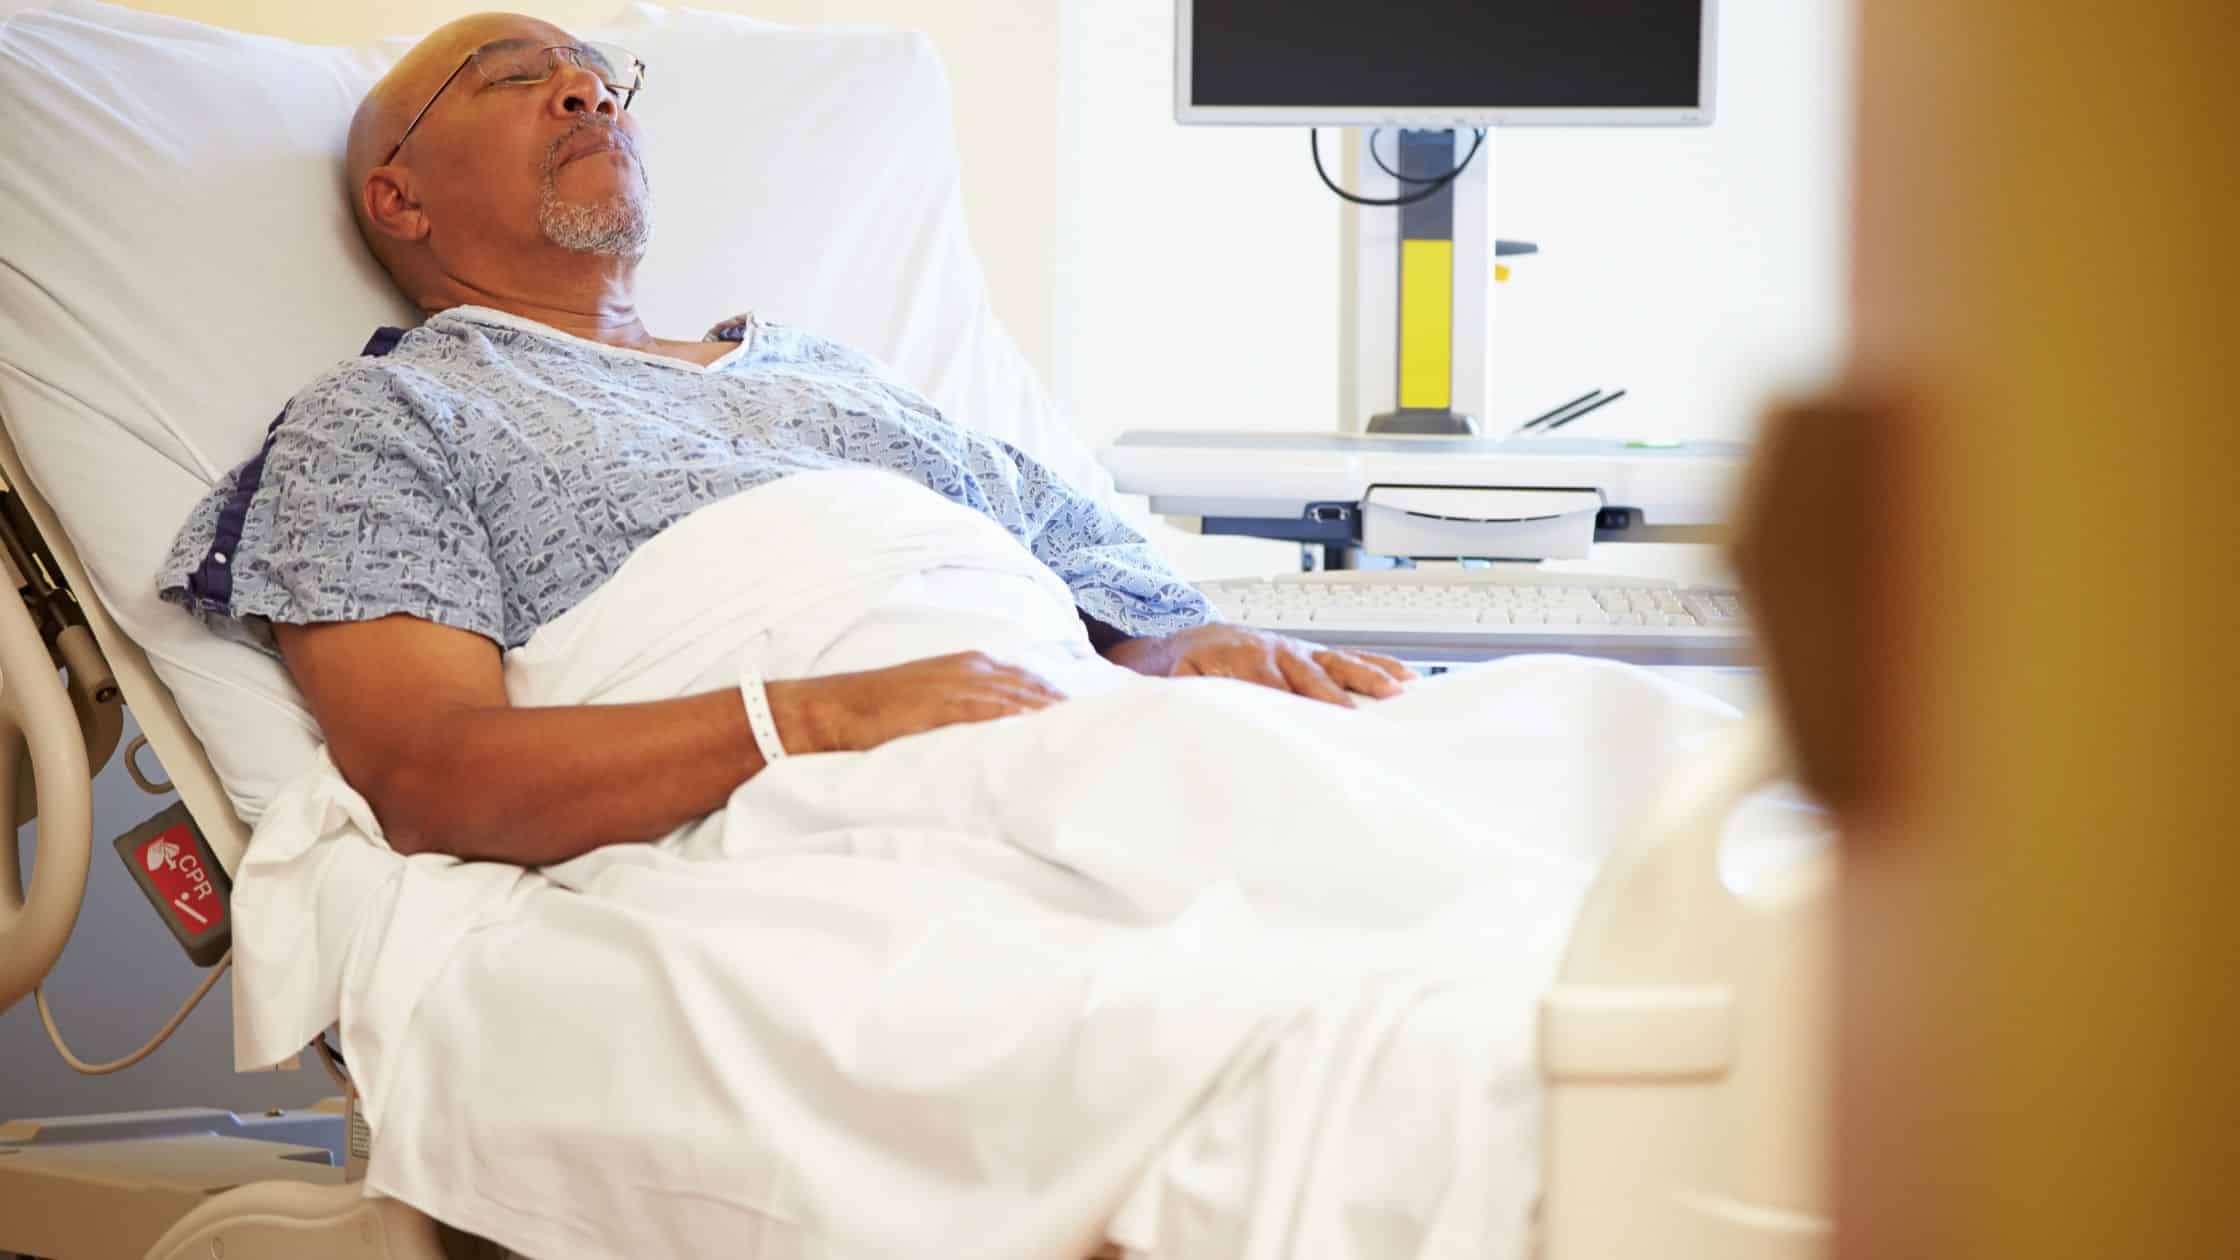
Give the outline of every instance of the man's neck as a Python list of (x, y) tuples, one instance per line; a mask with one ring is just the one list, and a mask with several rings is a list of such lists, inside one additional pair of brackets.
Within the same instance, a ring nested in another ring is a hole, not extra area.
[(429, 314), (458, 305), (482, 306), (536, 322), (580, 338), (623, 348), (662, 352), (670, 345), (649, 333), (637, 312), (634, 290), (634, 265), (603, 259), (579, 277), (553, 273), (562, 269), (542, 270), (541, 283), (534, 291), (495, 288), (454, 275), (446, 275), (433, 292), (423, 295), (420, 303)]
[[(512, 297), (485, 296), (453, 302), (447, 305), (474, 305), (516, 316), (586, 340), (628, 349), (655, 350), (661, 342), (648, 333), (633, 306), (579, 309), (564, 305)], [(431, 307), (427, 313), (432, 314), (446, 307)]]

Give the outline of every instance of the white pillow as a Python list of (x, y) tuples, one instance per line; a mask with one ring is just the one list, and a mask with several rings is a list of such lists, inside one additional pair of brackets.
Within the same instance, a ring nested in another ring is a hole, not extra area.
[[(375, 325), (417, 322), (355, 236), (339, 167), (348, 120), (363, 92), (411, 41), (347, 48), (308, 46), (77, 0), (0, 22), (0, 334), (0, 408), (32, 478), (54, 507), (113, 617), (149, 654), (247, 820), (311, 757), (317, 732), (286, 674), (272, 659), (217, 637), (155, 595), (152, 574), (189, 509), (220, 474), (251, 454), (285, 399), (327, 365), (356, 353)], [(744, 308), (855, 344), (886, 361), (957, 421), (1016, 444), (1108, 501), (1111, 482), (1064, 424), (994, 316), (966, 232), (945, 76), (924, 36), (879, 30), (784, 28), (737, 17), (643, 6), (620, 26), (574, 33), (631, 47), (650, 67), (638, 102), (657, 224), (640, 295), (649, 326), (668, 336), (694, 336)]]

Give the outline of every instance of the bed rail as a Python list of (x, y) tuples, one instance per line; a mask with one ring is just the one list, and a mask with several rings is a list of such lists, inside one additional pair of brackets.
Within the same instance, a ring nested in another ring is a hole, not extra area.
[(1834, 853), (1823, 849), (1746, 892), (1723, 881), (1719, 863), (1728, 821), (1746, 797), (1783, 775), (1786, 762), (1780, 730), (1770, 711), (1761, 711), (1728, 731), (1709, 756), (1674, 780), (1640, 828), (1608, 859), (1579, 917), (1558, 980), (1541, 1007), (1540, 1056), (1547, 1089), (1542, 1254), (1552, 1260), (1711, 1260), (1818, 1260), (1834, 1251), (1827, 1158)]
[[(129, 702), (149, 743), (225, 867), (234, 868), (248, 835), (197, 742), (141, 650), (109, 617), (50, 507), (30, 480), (0, 416), (0, 573), (16, 587), (19, 599), (0, 598), (0, 820), (8, 824), (0, 841), (0, 1010), (8, 1009), (45, 978), (75, 924), (92, 848), (91, 781), (114, 752), (122, 727), (122, 706)], [(28, 888), (22, 878), (17, 829), (36, 815), (40, 819), (39, 850)]]
[(128, 704), (164, 771), (229, 873), (237, 864), (249, 835), (204, 753), (144, 653), (108, 614), (55, 515), (27, 474), (0, 415), (0, 565), (22, 596), (0, 602), (0, 734), (0, 815), (18, 825), (36, 814), (41, 818), (39, 855), (28, 890), (22, 885), (14, 825), (0, 843), (0, 1011), (8, 1008), (44, 976), (75, 921), (91, 847), (91, 778), (113, 753), (122, 724), (121, 705)]
[[(57, 670), (52, 648), (28, 600), (0, 597), (0, 816), (9, 822), (0, 838), (0, 1010), (6, 1010), (45, 978), (76, 924), (90, 858), (92, 823), (91, 776), (97, 754), (103, 758), (116, 741), (114, 684), (107, 685), (109, 720), (104, 749), (95, 727), (88, 726)], [(34, 876), (27, 892), (22, 881), (18, 843), (19, 807), (29, 806), (18, 779), (26, 765), (39, 793), (44, 815)], [(83, 643), (70, 667), (82, 685), (105, 670), (87, 664)]]
[[(54, 664), (65, 671), (68, 694), (87, 753), (88, 773), (98, 774), (115, 750), (122, 729), (121, 696), (114, 677), (69, 589), (56, 578), (57, 567), (18, 498), (5, 482), (0, 482), (0, 573), (16, 588)], [(18, 759), (15, 771), (14, 824), (18, 828), (37, 815), (36, 786), (30, 763)]]

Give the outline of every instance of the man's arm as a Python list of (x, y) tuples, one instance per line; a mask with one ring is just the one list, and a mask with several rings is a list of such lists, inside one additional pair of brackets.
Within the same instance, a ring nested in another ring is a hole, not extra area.
[[(525, 708), (508, 703), (498, 647), (483, 636), (401, 614), (370, 621), (274, 626), (285, 662), (318, 720), (339, 770), (372, 806), (392, 849), (536, 865), (562, 861), (606, 844), (653, 839), (720, 807), (736, 787), (764, 767), (736, 690), (635, 704)], [(1033, 674), (971, 652), (878, 670), (766, 684), (780, 738), (789, 753), (863, 749), (934, 727), (1030, 712), (1063, 698)]]

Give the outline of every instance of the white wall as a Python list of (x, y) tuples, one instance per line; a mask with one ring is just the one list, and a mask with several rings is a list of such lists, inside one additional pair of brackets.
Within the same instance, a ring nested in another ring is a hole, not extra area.
[(1544, 254), (1519, 260), (1512, 282), (1496, 289), (1493, 415), (1521, 419), (1594, 387), (1629, 388), (1629, 397), (1577, 429), (1646, 437), (1746, 437), (1770, 391), (1833, 373), (1843, 344), (1846, 301), (1850, 152), (1850, 4), (1845, 0), (1722, 0), (1715, 124), (1701, 129), (1511, 129), (1501, 133), (1492, 176), (1499, 233), (1542, 243)]
[[(1292, 129), (1180, 127), (1172, 120), (1173, 5), (1167, 0), (1094, 0), (1061, 8), (1056, 285), (1051, 391), (1094, 445), (1130, 428), (1326, 429), (1335, 425), (1339, 202), (1321, 189), (1308, 166), (1304, 134)], [(1297, 548), (1268, 543), (1194, 538), (1163, 530), (1154, 535), (1188, 577), (1270, 571), (1296, 562)]]

